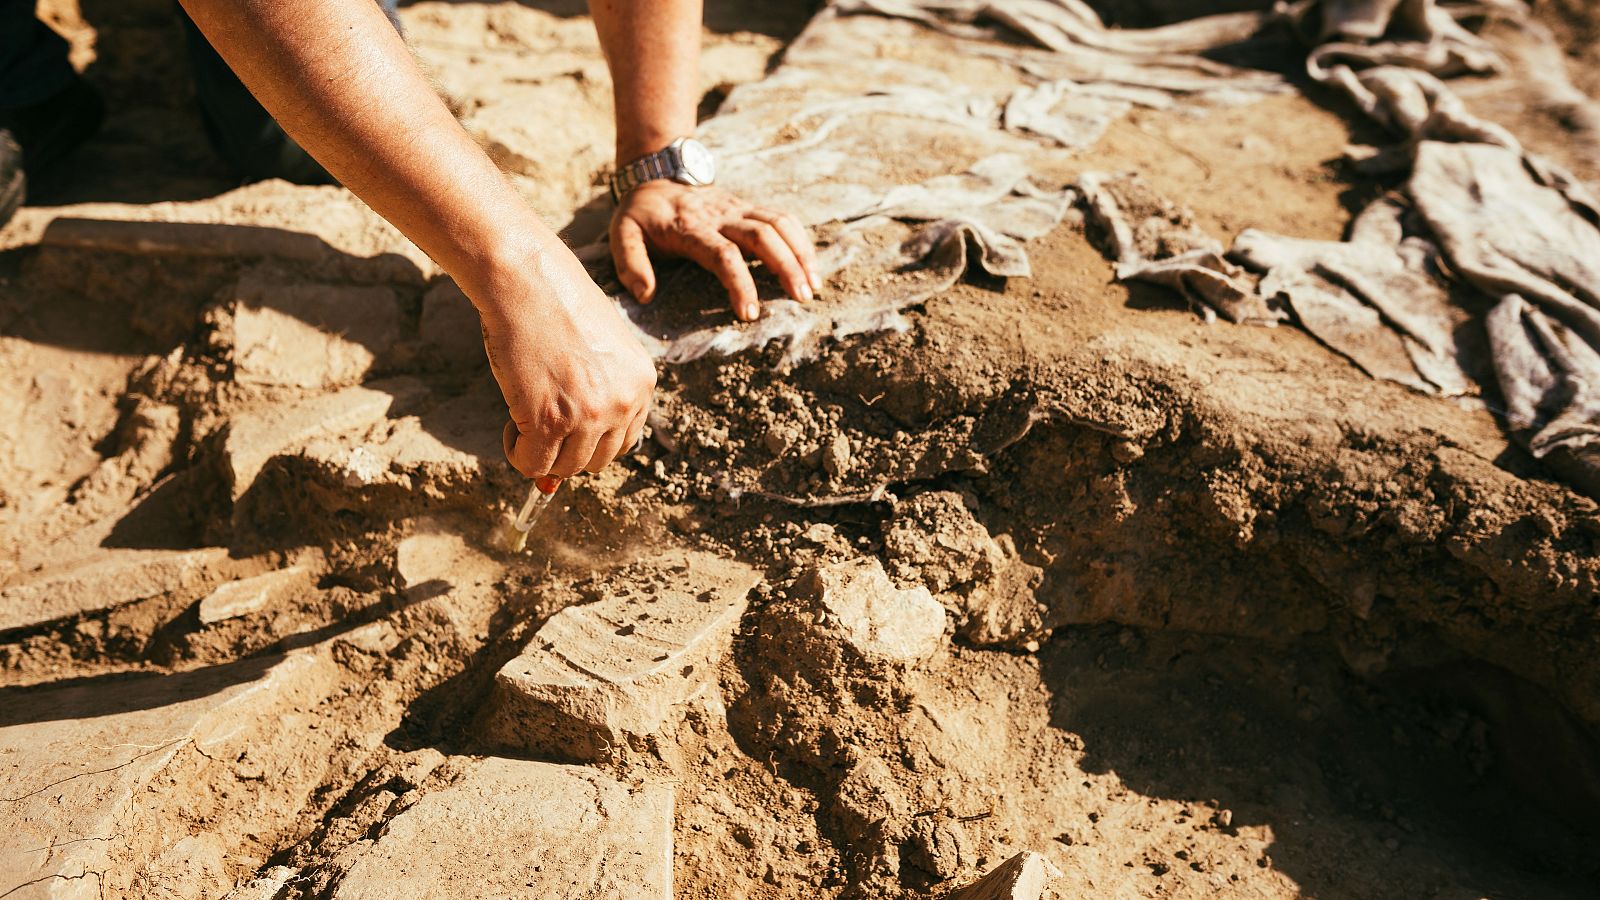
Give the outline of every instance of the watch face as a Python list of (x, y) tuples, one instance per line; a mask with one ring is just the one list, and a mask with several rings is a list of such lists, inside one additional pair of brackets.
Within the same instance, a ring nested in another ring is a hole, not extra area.
[(684, 174), (696, 184), (707, 185), (714, 183), (716, 172), (715, 158), (704, 145), (694, 139), (685, 139), (680, 146), (680, 157)]

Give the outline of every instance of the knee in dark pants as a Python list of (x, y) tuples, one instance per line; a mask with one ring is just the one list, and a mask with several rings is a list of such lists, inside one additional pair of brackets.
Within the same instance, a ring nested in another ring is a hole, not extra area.
[[(275, 178), (306, 185), (337, 184), (336, 180), (289, 136), (247, 89), (187, 15), (180, 9), (194, 77), (197, 102), (211, 144), (223, 161), (246, 183)], [(399, 23), (394, 0), (378, 0), (398, 31)]]

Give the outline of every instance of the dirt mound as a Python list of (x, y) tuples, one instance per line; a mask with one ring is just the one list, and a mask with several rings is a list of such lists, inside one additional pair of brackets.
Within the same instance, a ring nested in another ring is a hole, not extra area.
[[(523, 555), (497, 551), (491, 538), (527, 489), (499, 457), (500, 406), (460, 294), (393, 231), (340, 191), (260, 184), (193, 203), (107, 203), (220, 190), (207, 171), (154, 162), (141, 179), (90, 177), (54, 197), (96, 203), (26, 210), (0, 240), (0, 365), (22, 389), (0, 396), (8, 431), (0, 483), (0, 794), (15, 840), (0, 844), (0, 890), (91, 890), (108, 897), (381, 897), (397, 883), (551, 896), (938, 898), (997, 868), (1066, 896), (1591, 896), (1600, 880), (1593, 806), (1600, 801), (1600, 506), (1559, 484), (1508, 440), (1482, 402), (1442, 400), (1371, 379), (1297, 330), (1205, 325), (1165, 290), (1117, 284), (1100, 235), (1076, 214), (1028, 247), (1034, 277), (1005, 279), (978, 271), (907, 312), (906, 330), (846, 338), (809, 363), (786, 359), (782, 345), (665, 367), (649, 441), (616, 468), (563, 486)], [(1327, 240), (1386, 186), (1336, 162), (1353, 138), (1342, 111), (1288, 93), (1217, 110), (1133, 107), (1085, 151), (1057, 154), (1039, 182), (1065, 186), (1083, 171), (1137, 171), (1152, 195), (1134, 199), (1218, 241), (1249, 227)], [(577, 4), (416, 3), (402, 11), (413, 43), (473, 127), (544, 208), (578, 228), (610, 140), (604, 70)], [(707, 97), (759, 76), (808, 12), (785, 5), (712, 4)], [(172, 36), (162, 13), (52, 7), (115, 98), (139, 97), (137, 41)], [(154, 92), (88, 149), (89, 172), (190, 147), (196, 133), (179, 105)], [(559, 154), (537, 149), (518, 111), (546, 104), (572, 121)], [(663, 277), (677, 300), (709, 306), (720, 296), (711, 276), (683, 267)], [(1102, 3), (1121, 26), (1173, 19), (1177, 4)], [(918, 162), (930, 178), (970, 167), (970, 147)]]

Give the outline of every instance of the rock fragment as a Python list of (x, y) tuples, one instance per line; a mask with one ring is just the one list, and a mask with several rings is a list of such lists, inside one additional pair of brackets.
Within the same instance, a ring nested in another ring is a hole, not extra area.
[(375, 842), (358, 842), (335, 862), (346, 867), (332, 892), (333, 900), (389, 900), (403, 884), (405, 896), (422, 900), (473, 897), (556, 897), (590, 900), (669, 900), (672, 896), (674, 793), (670, 785), (655, 782), (632, 787), (592, 768), (492, 757), (448, 787), (424, 797), (388, 822)]
[(835, 478), (839, 478), (848, 473), (851, 466), (853, 457), (851, 443), (847, 435), (841, 433), (837, 433), (823, 446), (822, 465), (827, 474)]
[(229, 582), (218, 587), (200, 601), (198, 608), (199, 621), (204, 625), (244, 616), (261, 610), (300, 590), (311, 587), (312, 571), (302, 566), (291, 566), (287, 568)]
[(230, 420), (223, 443), (225, 473), (231, 485), (233, 499), (238, 500), (249, 488), (269, 460), (320, 435), (336, 434), (371, 425), (384, 419), (397, 398), (418, 390), (417, 383), (409, 379), (398, 379), (382, 385), (350, 387), (333, 393), (312, 396), (292, 404), (275, 404), (258, 407), (235, 416)]
[(1063, 874), (1046, 858), (1037, 852), (1025, 851), (1010, 858), (976, 882), (950, 895), (948, 900), (1058, 900), (1062, 895), (1057, 886)]
[(496, 676), (495, 696), (484, 727), (491, 740), (529, 752), (567, 759), (597, 760), (628, 739), (655, 736), (669, 726), (691, 699), (715, 683), (717, 666), (729, 649), (751, 589), (760, 581), (760, 573), (743, 563), (700, 552), (682, 554), (682, 575), (648, 596), (612, 597), (562, 610), (542, 626), (522, 654), (505, 665)]
[(434, 361), (447, 369), (460, 370), (475, 368), (486, 363), (480, 320), (476, 310), (453, 281), (442, 279), (424, 294), (418, 332), (419, 339), (425, 351), (434, 357)]
[[(151, 884), (192, 875), (197, 862), (205, 869), (215, 862), (215, 848), (183, 841), (191, 836), (179, 823), (185, 807), (208, 800), (221, 782), (239, 791), (232, 765), (242, 754), (268, 759), (276, 742), (293, 744), (290, 756), (303, 750), (298, 710), (314, 707), (334, 690), (340, 670), (326, 652), (307, 652), (281, 657), (260, 658), (196, 671), (29, 691), (12, 689), (0, 708), (0, 806), (0, 894), (9, 894), (22, 885), (37, 884), (52, 897), (129, 896), (135, 881)], [(223, 819), (209, 824), (220, 833), (255, 827), (257, 823)], [(318, 781), (313, 771), (304, 787), (309, 791)], [(279, 783), (273, 790), (293, 790), (291, 783)]]
[(400, 338), (400, 305), (394, 289), (386, 287), (308, 283), (299, 281), (281, 281), (256, 271), (241, 276), (230, 305), (232, 333), (220, 336), (231, 344), (235, 381), (246, 384), (326, 389), (357, 384), (381, 358), (390, 353)]
[(943, 815), (931, 815), (917, 818), (912, 826), (905, 861), (940, 880), (948, 879), (959, 873), (964, 865), (971, 862), (974, 854), (970, 842), (960, 821), (952, 817)]
[(228, 560), (228, 551), (220, 546), (187, 550), (154, 550), (132, 549), (102, 550), (74, 563), (29, 574), (0, 589), (0, 631), (34, 626), (82, 614), (97, 612), (167, 593), (197, 591), (226, 574), (218, 568)]
[(817, 644), (840, 646), (871, 668), (913, 667), (931, 657), (943, 643), (946, 611), (923, 586), (901, 590), (890, 580), (876, 557), (866, 557), (851, 561), (814, 567), (799, 577), (791, 592), (801, 605), (799, 626)]

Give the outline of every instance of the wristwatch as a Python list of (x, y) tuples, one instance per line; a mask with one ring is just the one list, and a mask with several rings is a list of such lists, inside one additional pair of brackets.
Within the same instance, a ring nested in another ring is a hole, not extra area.
[(613, 200), (618, 202), (632, 190), (644, 182), (660, 179), (669, 179), (693, 186), (708, 186), (714, 182), (716, 174), (716, 161), (710, 150), (694, 138), (684, 137), (674, 141), (665, 148), (622, 166), (610, 177), (610, 188)]

